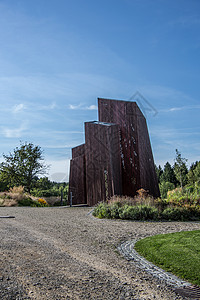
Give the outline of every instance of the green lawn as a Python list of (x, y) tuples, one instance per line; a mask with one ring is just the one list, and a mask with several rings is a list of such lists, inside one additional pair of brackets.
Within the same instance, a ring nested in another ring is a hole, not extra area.
[(143, 239), (139, 241), (135, 244), (135, 248), (137, 252), (156, 265), (167, 271), (171, 272), (179, 277), (188, 281), (192, 283), (200, 286), (200, 230), (196, 231), (191, 231), (174, 233), (170, 234), (166, 234), (158, 235)]

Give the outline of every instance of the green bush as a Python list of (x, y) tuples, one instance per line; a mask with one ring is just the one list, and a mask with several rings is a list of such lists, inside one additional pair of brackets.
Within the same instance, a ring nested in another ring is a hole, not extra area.
[(96, 206), (94, 210), (93, 215), (99, 218), (126, 219), (124, 220), (139, 220), (144, 221), (148, 220), (181, 221), (195, 221), (200, 220), (200, 197), (198, 193), (196, 194), (193, 192), (190, 196), (191, 187), (188, 187), (188, 189), (177, 188), (173, 190), (168, 192), (168, 199), (154, 199), (150, 197), (143, 198), (141, 197), (130, 198), (122, 196), (116, 196), (112, 197), (108, 203), (103, 202)]
[(125, 205), (120, 211), (119, 216), (121, 219), (140, 220), (156, 220), (158, 217), (158, 210), (154, 207), (144, 205), (134, 206)]
[(176, 207), (171, 208), (173, 207), (169, 207), (167, 208), (162, 212), (160, 216), (162, 220), (163, 219), (169, 221), (175, 221), (182, 220), (183, 218), (181, 212), (182, 211), (178, 208)]
[(115, 203), (110, 205), (106, 203), (101, 203), (96, 207), (94, 208), (93, 215), (99, 218), (109, 218), (133, 220), (156, 220), (158, 217), (158, 210), (157, 208), (145, 205), (133, 206), (126, 204), (122, 207), (120, 207)]
[(93, 215), (99, 218), (111, 218), (111, 210), (107, 203), (101, 203), (96, 207), (94, 208)]
[(126, 204), (120, 208), (116, 203), (110, 205), (106, 203), (101, 203), (94, 208), (93, 215), (99, 218), (106, 218), (130, 220), (137, 220), (146, 221), (151, 220), (158, 221), (156, 220), (171, 221), (196, 221), (200, 220), (200, 208), (190, 206), (178, 207), (169, 206), (164, 208), (163, 210), (159, 210), (159, 208), (153, 206), (141, 205), (130, 205)]
[(119, 217), (120, 209), (121, 205), (118, 203), (114, 203), (110, 205), (110, 210), (111, 218), (117, 219), (121, 218)]
[(167, 197), (167, 195), (168, 191), (172, 190), (176, 187), (175, 186), (173, 183), (169, 182), (162, 181), (159, 185), (160, 193), (161, 193), (161, 197), (162, 199), (166, 199)]
[(30, 198), (25, 198), (18, 201), (18, 203), (19, 206), (25, 206), (38, 207), (42, 207), (42, 203), (41, 205), (38, 201), (35, 201)]
[(56, 197), (60, 195), (60, 192), (57, 190), (49, 189), (51, 190), (42, 190), (34, 189), (31, 191), (31, 195), (35, 196), (36, 197), (49, 197), (54, 196)]
[(200, 205), (200, 191), (196, 182), (195, 185), (182, 188), (177, 188), (173, 190), (167, 192), (167, 201), (172, 204), (179, 206), (182, 206), (186, 204), (198, 206)]
[(169, 207), (164, 210), (160, 215), (161, 219), (169, 221), (191, 221), (200, 220), (200, 210), (197, 208), (187, 206), (189, 207)]

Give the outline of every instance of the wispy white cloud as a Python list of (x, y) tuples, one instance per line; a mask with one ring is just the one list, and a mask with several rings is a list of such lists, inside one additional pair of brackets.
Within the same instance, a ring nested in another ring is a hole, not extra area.
[(96, 105), (84, 106), (83, 104), (75, 105), (70, 104), (69, 107), (69, 109), (74, 110), (80, 109), (81, 110), (97, 110), (97, 106)]
[(97, 110), (97, 106), (95, 105), (91, 105), (85, 108), (87, 110)]
[(160, 112), (173, 112), (178, 111), (189, 110), (196, 109), (200, 109), (200, 105), (189, 105), (187, 106), (173, 107), (165, 109), (162, 109), (158, 111)]
[(22, 103), (16, 105), (12, 108), (12, 112), (16, 114), (17, 113), (24, 111), (25, 107), (26, 108), (24, 104)]
[(21, 138), (26, 130), (27, 130), (27, 126), (24, 124), (23, 123), (20, 127), (16, 128), (10, 128), (2, 127), (1, 132), (4, 137), (9, 138)]
[(69, 109), (73, 110), (80, 109), (81, 108), (81, 104), (77, 105), (75, 105), (69, 104)]

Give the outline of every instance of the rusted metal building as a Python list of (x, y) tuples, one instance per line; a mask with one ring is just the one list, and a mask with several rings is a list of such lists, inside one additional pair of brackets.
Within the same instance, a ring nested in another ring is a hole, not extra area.
[(135, 102), (105, 99), (99, 98), (98, 103), (99, 121), (89, 122), (85, 122), (85, 144), (79, 146), (72, 149), (72, 159), (70, 163), (69, 196), (71, 191), (73, 195), (73, 204), (87, 204), (91, 207), (100, 201), (104, 201), (112, 196), (116, 194), (121, 195), (135, 196), (138, 189), (143, 188), (155, 197), (159, 196), (159, 190), (149, 136), (146, 121), (138, 106)]
[(119, 129), (118, 125), (109, 123), (97, 122), (85, 122), (85, 150), (86, 172), (86, 180), (87, 202), (89, 206), (93, 206), (100, 201), (105, 201), (114, 195), (121, 195), (122, 193), (121, 173), (120, 150)]
[(82, 144), (82, 145), (72, 148), (72, 158), (70, 161), (70, 165), (69, 186), (69, 196), (70, 198), (72, 192), (72, 200), (73, 204), (87, 204), (86, 191), (86, 182), (85, 161), (85, 144)]
[(149, 191), (149, 193), (155, 197), (159, 197), (159, 190), (157, 178), (155, 170), (154, 161), (149, 137), (146, 120), (136, 103), (137, 102), (114, 100), (98, 98), (98, 105), (99, 121), (104, 122), (111, 122), (119, 125), (120, 131), (121, 160), (122, 166), (122, 179), (123, 195), (134, 196), (139, 188), (143, 188)]

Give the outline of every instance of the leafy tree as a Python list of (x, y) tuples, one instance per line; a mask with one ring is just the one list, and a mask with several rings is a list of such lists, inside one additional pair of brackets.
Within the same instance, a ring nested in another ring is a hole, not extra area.
[(174, 171), (174, 170), (169, 162), (168, 162), (164, 165), (163, 174), (161, 176), (161, 182), (167, 182), (171, 183), (170, 182), (174, 184), (175, 186), (177, 183), (176, 177)]
[(199, 161), (194, 170), (195, 177), (195, 181), (198, 182), (200, 182), (200, 161)]
[(176, 156), (174, 166), (174, 170), (177, 180), (180, 182), (181, 188), (185, 185), (186, 185), (187, 181), (187, 174), (188, 172), (186, 164), (187, 160), (188, 159), (182, 158), (182, 157), (180, 152), (176, 149)]
[(36, 183), (36, 188), (40, 189), (41, 190), (48, 190), (52, 188), (53, 186), (53, 182), (52, 182), (47, 178), (49, 177), (43, 177), (39, 179), (38, 179)]
[(24, 186), (26, 190), (30, 193), (31, 188), (32, 188), (36, 181), (34, 180), (37, 175), (45, 174), (48, 168), (44, 163), (43, 152), (39, 146), (35, 146), (31, 143), (26, 143), (28, 142), (22, 143), (21, 141), (20, 147), (16, 147), (12, 154), (11, 152), (7, 155), (3, 154), (4, 161), (0, 165), (0, 173), (3, 181), (7, 183), (7, 187), (19, 186), (20, 185)]
[(159, 185), (160, 193), (161, 193), (161, 197), (162, 199), (166, 199), (167, 197), (167, 192), (172, 190), (176, 187), (175, 186), (173, 183), (169, 182), (162, 181)]
[(162, 182), (161, 181), (161, 177), (163, 173), (162, 167), (159, 165), (158, 168), (155, 164), (156, 175), (157, 174), (158, 183)]
[(3, 174), (0, 170), (0, 190), (1, 192), (6, 190), (8, 186), (9, 183), (6, 177), (5, 178), (5, 174)]
[(192, 165), (191, 165), (187, 175), (188, 181), (189, 184), (193, 185), (196, 181), (196, 179), (197, 181), (196, 176), (194, 171), (198, 164), (198, 161), (194, 162), (196, 163), (192, 163)]

